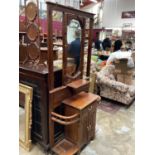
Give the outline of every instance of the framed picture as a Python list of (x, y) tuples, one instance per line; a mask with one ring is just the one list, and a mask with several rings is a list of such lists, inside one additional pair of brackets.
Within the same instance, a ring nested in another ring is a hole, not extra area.
[(26, 85), (20, 83), (19, 86), (19, 145), (25, 149), (25, 150), (30, 151), (31, 147), (31, 132), (32, 116), (32, 100), (33, 92), (33, 88), (30, 87)]
[(122, 12), (122, 18), (135, 18), (135, 11), (124, 11), (126, 12)]

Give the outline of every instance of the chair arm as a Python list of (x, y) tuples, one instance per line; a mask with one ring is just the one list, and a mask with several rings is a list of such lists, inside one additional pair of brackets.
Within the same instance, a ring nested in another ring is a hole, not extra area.
[(106, 86), (110, 87), (119, 91), (123, 93), (126, 93), (128, 91), (129, 87), (129, 86), (121, 82), (116, 81), (108, 79), (109, 78), (104, 77), (99, 81), (98, 85), (102, 87), (105, 85)]

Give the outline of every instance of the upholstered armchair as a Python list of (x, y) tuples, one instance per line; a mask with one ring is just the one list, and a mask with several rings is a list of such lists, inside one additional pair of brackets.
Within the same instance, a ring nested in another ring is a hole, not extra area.
[(101, 70), (101, 71), (97, 73), (97, 80), (96, 80), (98, 88), (99, 88), (99, 92), (101, 97), (104, 97), (109, 99), (114, 100), (127, 105), (131, 103), (135, 97), (135, 90), (134, 85), (128, 85), (124, 83), (117, 81), (116, 80), (117, 74), (116, 76), (115, 70), (115, 66), (113, 65), (109, 65), (105, 67)]

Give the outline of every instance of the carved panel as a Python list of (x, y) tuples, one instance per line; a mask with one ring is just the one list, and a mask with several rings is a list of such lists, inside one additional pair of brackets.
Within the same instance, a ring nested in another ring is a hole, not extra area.
[(31, 2), (27, 4), (29, 5), (26, 6), (26, 16), (29, 21), (34, 21), (36, 19), (38, 10), (37, 7), (37, 5), (35, 3)]
[(38, 2), (37, 0), (35, 4), (35, 2), (28, 2), (28, 4), (26, 6), (26, 21), (27, 19), (26, 33), (28, 40), (27, 45), (27, 49), (28, 57), (27, 62), (24, 63), (31, 62), (30, 65), (35, 65), (37, 61), (38, 63), (40, 58), (40, 37), (38, 36), (40, 36), (39, 32), (40, 34), (39, 27), (39, 21), (38, 23), (39, 19)]
[(37, 25), (32, 23), (33, 24), (28, 25), (27, 32), (28, 39), (31, 41), (36, 41), (36, 39), (37, 39), (39, 34), (39, 30)]
[(39, 46), (38, 48), (37, 44), (31, 43), (33, 44), (28, 45), (27, 49), (28, 51), (29, 57), (33, 60), (37, 59), (39, 56)]

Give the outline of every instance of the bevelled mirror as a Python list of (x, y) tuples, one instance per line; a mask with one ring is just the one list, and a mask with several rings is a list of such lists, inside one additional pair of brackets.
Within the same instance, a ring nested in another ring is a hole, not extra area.
[(81, 28), (80, 24), (78, 20), (72, 19), (71, 21), (70, 19), (69, 25), (67, 27), (67, 41), (68, 45), (67, 58), (67, 74), (72, 75), (76, 74), (79, 69), (80, 64), (80, 60), (81, 44)]
[(80, 76), (81, 72), (80, 68), (81, 64), (81, 55), (82, 47), (81, 49), (82, 43), (82, 24), (81, 20), (76, 17), (75, 18), (73, 17), (68, 16), (67, 21), (66, 39), (67, 43), (66, 56), (66, 64), (65, 73), (66, 77), (65, 79), (65, 83), (68, 83)]

